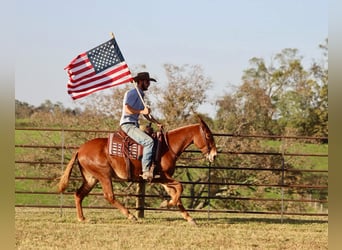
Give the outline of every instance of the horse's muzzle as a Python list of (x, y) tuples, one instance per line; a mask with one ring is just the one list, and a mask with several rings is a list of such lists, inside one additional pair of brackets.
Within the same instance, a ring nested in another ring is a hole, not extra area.
[(212, 148), (208, 154), (207, 153), (207, 158), (209, 161), (210, 162), (214, 162), (216, 155), (217, 157), (217, 152), (215, 148), (213, 148), (213, 150)]

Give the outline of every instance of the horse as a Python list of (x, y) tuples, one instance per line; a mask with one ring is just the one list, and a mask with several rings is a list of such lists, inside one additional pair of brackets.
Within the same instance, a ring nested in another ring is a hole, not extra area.
[[(140, 176), (142, 169), (140, 160), (131, 160), (132, 170), (129, 174), (123, 157), (117, 157), (109, 156), (108, 149), (108, 138), (96, 138), (86, 142), (82, 145), (73, 153), (72, 157), (59, 181), (58, 188), (59, 193), (63, 193), (67, 187), (71, 172), (75, 162), (77, 161), (83, 182), (74, 194), (78, 222), (86, 220), (83, 214), (82, 203), (83, 200), (97, 183), (101, 183), (104, 198), (114, 207), (120, 210), (123, 215), (130, 220), (137, 220), (137, 218), (122, 204), (116, 199), (113, 192), (112, 181), (114, 177), (127, 181), (130, 174), (132, 181), (143, 181)], [(183, 191), (182, 183), (172, 178), (175, 171), (175, 166), (177, 159), (189, 145), (194, 144), (210, 162), (213, 162), (217, 154), (216, 145), (212, 133), (207, 125), (199, 115), (199, 123), (185, 126), (168, 131), (163, 134), (165, 143), (162, 144), (159, 164), (160, 172), (160, 178), (151, 180), (152, 182), (161, 184), (172, 199), (164, 202), (167, 207), (178, 207), (184, 219), (191, 224), (196, 225), (195, 221), (189, 214), (184, 207), (180, 198)]]

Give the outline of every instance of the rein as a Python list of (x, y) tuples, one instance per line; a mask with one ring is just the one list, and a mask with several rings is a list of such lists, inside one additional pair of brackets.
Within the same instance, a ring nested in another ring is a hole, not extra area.
[(164, 135), (165, 142), (167, 146), (171, 153), (175, 158), (176, 159), (180, 156), (174, 152), (170, 146), (168, 138), (168, 133), (167, 131)]
[[(204, 153), (202, 153), (202, 157), (193, 158), (193, 157), (189, 158), (185, 158), (183, 159), (199, 160), (205, 158), (206, 158), (205, 154), (209, 154), (210, 152), (210, 146), (208, 140), (206, 139), (205, 132), (204, 132), (202, 127), (200, 125), (200, 132), (202, 137), (205, 142), (207, 151)], [(171, 154), (177, 159), (180, 155), (181, 154), (176, 154), (172, 149), (169, 143), (168, 134), (168, 132), (164, 133), (163, 134), (165, 141), (166, 144)]]
[[(206, 152), (201, 154), (204, 156), (195, 158), (192, 157), (191, 159), (194, 160), (199, 160), (206, 157), (203, 155), (209, 154), (211, 149), (210, 145), (207, 139), (204, 131), (201, 125), (198, 126), (201, 128), (199, 128), (201, 136), (205, 143), (206, 151)], [(168, 148), (170, 152), (175, 158), (176, 159), (178, 159), (181, 154), (179, 154), (175, 153), (173, 149), (171, 147), (169, 141), (168, 134), (169, 134), (168, 132), (164, 133), (163, 131), (163, 127), (161, 125), (160, 129), (160, 133), (161, 132), (164, 138), (166, 145)], [(154, 123), (158, 124), (154, 118)], [(202, 153), (202, 149), (200, 149), (201, 151)], [(186, 159), (188, 158), (183, 158)]]

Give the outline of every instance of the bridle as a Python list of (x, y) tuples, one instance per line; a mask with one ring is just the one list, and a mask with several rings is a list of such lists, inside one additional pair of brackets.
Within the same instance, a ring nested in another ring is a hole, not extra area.
[[(210, 142), (207, 140), (206, 135), (201, 125), (200, 126), (200, 131), (202, 138), (205, 143), (205, 146), (201, 148), (200, 149), (204, 156), (210, 154), (211, 149)], [(171, 154), (177, 159), (180, 155), (180, 154), (175, 153), (172, 149), (169, 143), (168, 134), (168, 132), (164, 133), (163, 134), (165, 141), (166, 144)], [(203, 153), (202, 149), (205, 147), (207, 149), (205, 153)]]
[[(202, 126), (200, 124), (200, 132), (202, 136), (202, 138), (204, 141), (206, 145), (204, 146), (208, 149), (207, 150), (205, 153), (202, 153), (206, 155), (210, 153), (211, 149), (210, 143), (209, 142), (206, 137), (206, 135), (204, 131)], [(199, 149), (203, 152), (202, 149), (203, 148)]]

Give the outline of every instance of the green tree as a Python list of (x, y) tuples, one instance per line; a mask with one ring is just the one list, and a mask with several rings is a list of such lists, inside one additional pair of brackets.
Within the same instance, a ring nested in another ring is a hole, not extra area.
[(316, 83), (314, 87), (313, 106), (314, 106), (313, 113), (316, 118), (316, 122), (313, 129), (315, 135), (320, 136), (328, 136), (328, 39), (325, 39), (324, 44), (320, 44), (319, 47), (322, 52), (322, 60), (319, 62), (314, 62), (311, 67), (310, 72), (313, 79)]
[(216, 114), (216, 120), (215, 118), (216, 123), (215, 128), (219, 131), (233, 132), (238, 132), (236, 128), (237, 123), (238, 124), (242, 124), (242, 120), (243, 120), (242, 116), (240, 114), (234, 95), (228, 94), (226, 94), (220, 99), (216, 101), (216, 105), (220, 107), (219, 108)]
[[(227, 128), (236, 132), (253, 133), (281, 134), (288, 130), (301, 135), (327, 135), (327, 67), (325, 63), (321, 64), (315, 63), (308, 70), (304, 69), (302, 56), (299, 55), (297, 49), (284, 49), (273, 57), (268, 65), (263, 58), (252, 58), (250, 61), (250, 67), (244, 71), (241, 84), (235, 93), (228, 95), (217, 101), (219, 108), (217, 114), (217, 124), (222, 128)], [(327, 44), (327, 40), (325, 45), (319, 45), (326, 56)]]
[(28, 103), (17, 100), (15, 100), (15, 118), (18, 119), (23, 119), (28, 118), (33, 114), (34, 110), (34, 106), (29, 104)]

